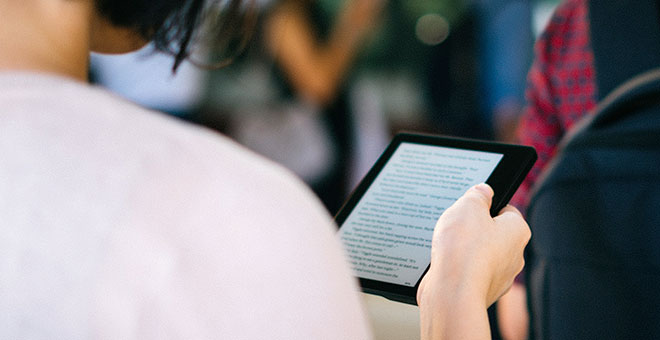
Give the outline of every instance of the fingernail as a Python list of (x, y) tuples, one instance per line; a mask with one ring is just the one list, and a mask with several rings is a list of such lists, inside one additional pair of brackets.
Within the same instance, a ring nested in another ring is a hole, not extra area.
[(479, 191), (485, 195), (487, 196), (491, 196), (493, 195), (493, 191), (491, 187), (487, 184), (483, 183), (479, 183), (481, 184), (478, 184), (473, 187), (474, 189)]

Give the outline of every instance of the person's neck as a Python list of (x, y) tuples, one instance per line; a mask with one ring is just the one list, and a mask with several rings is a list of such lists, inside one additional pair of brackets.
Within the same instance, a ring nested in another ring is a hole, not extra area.
[(19, 70), (52, 73), (85, 81), (87, 79), (89, 54), (92, 1), (29, 0), (16, 1), (12, 0), (0, 0), (0, 70)]

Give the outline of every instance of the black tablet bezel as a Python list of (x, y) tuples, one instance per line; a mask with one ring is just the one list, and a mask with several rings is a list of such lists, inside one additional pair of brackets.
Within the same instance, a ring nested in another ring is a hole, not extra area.
[[(386, 149), (355, 189), (336, 215), (335, 220), (340, 229), (350, 213), (354, 208), (401, 143), (409, 143), (438, 146), (461, 149), (498, 153), (503, 155), (501, 160), (486, 181), (494, 190), (493, 204), (490, 213), (494, 216), (507, 204), (537, 159), (537, 155), (534, 148), (527, 146), (461, 138), (412, 133), (399, 133), (393, 139)], [(416, 305), (416, 294), (422, 277), (426, 274), (428, 266), (414, 287), (400, 285), (368, 279), (358, 278), (363, 291), (381, 296), (393, 300)]]

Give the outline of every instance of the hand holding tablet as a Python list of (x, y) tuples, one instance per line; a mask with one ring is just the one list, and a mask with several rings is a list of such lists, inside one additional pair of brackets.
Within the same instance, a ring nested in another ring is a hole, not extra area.
[(495, 191), (490, 215), (494, 215), (506, 204), (522, 181), (536, 159), (534, 148), (523, 146), (471, 140), (412, 134), (398, 134), (363, 180), (337, 215), (336, 220), (340, 227), (339, 235), (347, 251), (355, 273), (364, 291), (380, 295), (390, 299), (415, 304), (416, 293), (421, 279), (428, 268), (430, 260), (431, 239), (435, 224), (441, 214), (471, 187), (486, 181)]
[(504, 207), (496, 217), (490, 216), (489, 211), (493, 195), (492, 189), (487, 184), (480, 184), (471, 188), (449, 208), (445, 211), (438, 221), (434, 230), (431, 265), (420, 283), (417, 296), (419, 305), (421, 338), (425, 340), (438, 339), (491, 339), (492, 334), (489, 325), (487, 308), (511, 287), (515, 277), (521, 270), (524, 264), (523, 255), (524, 249), (530, 238), (530, 230), (522, 216), (513, 206)]

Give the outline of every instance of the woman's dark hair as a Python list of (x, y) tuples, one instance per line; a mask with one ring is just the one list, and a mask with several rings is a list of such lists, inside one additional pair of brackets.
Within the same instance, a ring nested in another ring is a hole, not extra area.
[(222, 50), (233, 53), (211, 66), (220, 67), (230, 62), (232, 58), (244, 48), (250, 37), (255, 26), (256, 14), (254, 14), (254, 6), (246, 6), (243, 0), (96, 0), (96, 5), (99, 12), (117, 26), (134, 29), (146, 39), (152, 41), (157, 50), (170, 54), (174, 57), (173, 71), (177, 69), (181, 62), (190, 56), (193, 47), (200, 39), (204, 39), (206, 44), (210, 44), (213, 50)]

